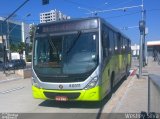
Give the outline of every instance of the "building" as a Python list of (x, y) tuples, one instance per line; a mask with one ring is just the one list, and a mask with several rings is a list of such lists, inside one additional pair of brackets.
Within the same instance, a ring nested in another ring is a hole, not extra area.
[(40, 23), (44, 23), (54, 21), (59, 21), (63, 20), (70, 19), (70, 16), (68, 16), (64, 15), (61, 11), (57, 11), (56, 9), (54, 10), (52, 10), (48, 12), (40, 13)]
[(139, 51), (140, 49), (139, 45), (135, 44), (131, 46), (132, 56), (138, 56), (139, 55)]
[[(140, 46), (136, 44), (135, 44), (131, 46), (132, 56), (132, 60), (135, 60), (136, 58), (136, 61), (139, 57), (140, 53)], [(145, 44), (144, 50), (142, 56), (143, 54), (143, 61), (145, 64), (146, 66), (147, 62), (147, 57), (148, 59), (147, 52), (147, 48)]]
[[(160, 40), (158, 41), (159, 40), (155, 41), (147, 41), (146, 46), (145, 44), (145, 49), (143, 55), (146, 62), (147, 62), (148, 57), (152, 57), (157, 54), (160, 53)], [(139, 51), (140, 49), (139, 45), (135, 44), (136, 45), (132, 45), (131, 48), (132, 52), (132, 56), (135, 57), (139, 56)]]
[[(17, 44), (21, 42), (26, 42), (26, 39), (28, 39), (30, 35), (29, 34), (30, 29), (28, 24), (27, 24), (23, 22), (19, 22), (12, 20), (8, 20), (8, 21), (4, 23), (3, 20), (4, 22), (4, 18), (2, 17), (0, 17), (0, 35), (2, 38), (2, 34), (4, 36), (3, 38), (5, 39), (8, 33), (9, 39), (9, 43), (12, 44)], [(0, 61), (3, 61), (4, 52), (3, 49), (3, 44), (1, 39), (0, 37)], [(3, 28), (3, 32), (2, 30)]]
[(155, 52), (159, 52), (160, 54), (160, 40), (158, 41), (148, 41), (147, 44), (147, 48), (148, 56), (153, 56), (154, 51)]

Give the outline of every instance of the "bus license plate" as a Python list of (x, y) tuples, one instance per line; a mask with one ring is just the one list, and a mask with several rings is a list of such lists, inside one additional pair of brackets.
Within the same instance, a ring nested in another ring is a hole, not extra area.
[(55, 99), (57, 101), (67, 101), (69, 99), (65, 96), (56, 96)]

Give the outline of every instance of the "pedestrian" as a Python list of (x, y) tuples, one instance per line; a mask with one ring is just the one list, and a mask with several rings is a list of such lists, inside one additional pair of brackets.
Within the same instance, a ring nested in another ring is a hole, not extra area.
[(153, 56), (155, 62), (157, 59), (157, 52), (155, 48), (153, 51)]
[(160, 50), (157, 54), (157, 59), (159, 66), (160, 64)]

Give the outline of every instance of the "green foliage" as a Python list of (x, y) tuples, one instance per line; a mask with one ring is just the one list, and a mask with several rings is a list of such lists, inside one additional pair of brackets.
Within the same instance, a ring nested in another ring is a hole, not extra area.
[(19, 54), (23, 54), (23, 52), (25, 49), (25, 43), (24, 42), (20, 42), (18, 45), (18, 50)]
[(18, 46), (14, 44), (11, 44), (10, 47), (11, 52), (18, 52)]
[(30, 44), (29, 49), (29, 53), (32, 52), (32, 44)]
[(35, 25), (31, 25), (30, 30), (30, 42), (33, 43), (34, 36), (36, 28), (36, 26)]
[(18, 44), (10, 44), (10, 48), (11, 52), (19, 52), (21, 55), (25, 49), (25, 43), (21, 42)]

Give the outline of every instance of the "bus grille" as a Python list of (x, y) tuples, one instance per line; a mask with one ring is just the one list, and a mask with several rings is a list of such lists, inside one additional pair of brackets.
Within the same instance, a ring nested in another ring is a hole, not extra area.
[(56, 96), (65, 96), (69, 99), (75, 99), (79, 97), (80, 95), (80, 93), (62, 93), (48, 92), (43, 92), (46, 97), (51, 99), (55, 99)]
[(69, 77), (50, 77), (39, 75), (37, 75), (39, 79), (43, 82), (47, 82), (56, 83), (63, 83), (76, 82), (81, 82), (87, 79), (88, 78), (88, 74), (87, 76), (77, 77), (73, 76)]

